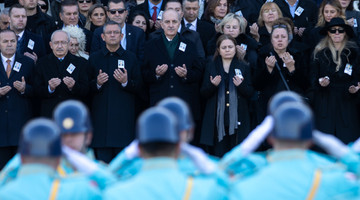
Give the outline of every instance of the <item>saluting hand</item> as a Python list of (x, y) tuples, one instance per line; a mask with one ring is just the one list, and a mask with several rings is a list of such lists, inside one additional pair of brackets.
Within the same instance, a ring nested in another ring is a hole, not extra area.
[(117, 69), (115, 70), (113, 75), (116, 80), (121, 83), (124, 84), (126, 83), (128, 79), (127, 78), (127, 70), (124, 68), (123, 67), (124, 73), (121, 69)]
[(215, 86), (218, 86), (220, 84), (221, 80), (221, 76), (219, 75), (215, 76), (214, 79), (211, 75), (210, 77), (210, 79), (211, 83)]
[(14, 87), (21, 93), (23, 93), (25, 90), (26, 84), (24, 76), (22, 76), (22, 80), (21, 82), (19, 81), (15, 81), (13, 84)]
[(70, 91), (71, 89), (72, 91), (72, 87), (73, 88), (75, 84), (75, 80), (71, 77), (66, 76), (66, 77), (63, 78), (63, 81)]
[(182, 78), (186, 78), (187, 74), (187, 69), (185, 64), (184, 63), (182, 67), (179, 66), (174, 68), (177, 75)]
[(0, 87), (0, 96), (3, 96), (7, 94), (11, 89), (11, 87), (9, 86), (3, 86), (5, 87)]
[(53, 78), (49, 80), (48, 83), (50, 87), (50, 90), (53, 91), (57, 88), (56, 87), (60, 85), (61, 81), (61, 79), (57, 78)]
[(158, 65), (155, 70), (155, 72), (157, 76), (161, 76), (165, 74), (168, 68), (168, 65), (166, 64), (161, 64), (163, 65)]
[(105, 83), (107, 82), (109, 77), (107, 73), (103, 72), (102, 71), (100, 68), (99, 73), (97, 77), (97, 83), (100, 87), (101, 86)]

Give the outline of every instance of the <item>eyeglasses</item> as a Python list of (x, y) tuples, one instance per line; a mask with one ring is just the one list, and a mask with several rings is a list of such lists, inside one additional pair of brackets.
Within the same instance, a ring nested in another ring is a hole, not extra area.
[(119, 14), (123, 14), (126, 10), (127, 9), (118, 9), (116, 10), (109, 10), (109, 11), (112, 15), (116, 14), (117, 11)]
[(93, 1), (91, 0), (80, 0), (77, 2), (82, 3), (91, 3)]
[(335, 34), (338, 30), (339, 35), (340, 34), (345, 32), (345, 29), (341, 28), (336, 28), (338, 29), (331, 29), (328, 31), (332, 34)]
[(47, 5), (45, 4), (38, 4), (38, 6), (42, 9), (47, 9)]

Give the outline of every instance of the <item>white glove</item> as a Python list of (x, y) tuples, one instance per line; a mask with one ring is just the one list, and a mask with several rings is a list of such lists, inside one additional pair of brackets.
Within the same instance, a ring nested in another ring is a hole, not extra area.
[(344, 156), (349, 152), (349, 147), (346, 145), (341, 141), (339, 139), (332, 135), (323, 133), (317, 130), (314, 130), (313, 133), (313, 139), (314, 143), (322, 148), (330, 155), (334, 156), (334, 157), (339, 159)]
[(243, 156), (246, 156), (256, 150), (260, 145), (267, 137), (271, 132), (273, 129), (274, 124), (274, 120), (272, 116), (268, 115), (263, 121), (263, 122), (254, 129), (240, 145), (240, 150)]
[(134, 140), (124, 149), (125, 155), (125, 157), (129, 160), (131, 160), (137, 157), (139, 157), (138, 140), (134, 139), (136, 140)]
[(215, 163), (210, 160), (207, 155), (202, 149), (191, 145), (187, 143), (182, 143), (181, 146), (181, 152), (190, 158), (194, 163), (197, 168), (204, 174), (209, 174), (215, 171), (216, 167)]
[(77, 171), (81, 172), (87, 175), (91, 175), (92, 174), (99, 169), (98, 165), (83, 154), (66, 146), (62, 146), (62, 150), (63, 154), (70, 163), (71, 165), (77, 169)]
[(353, 143), (352, 148), (356, 153), (360, 153), (360, 138), (359, 138)]

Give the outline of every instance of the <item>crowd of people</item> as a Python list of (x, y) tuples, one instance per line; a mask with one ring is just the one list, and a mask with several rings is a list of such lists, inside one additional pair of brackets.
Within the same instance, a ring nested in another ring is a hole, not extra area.
[[(69, 99), (81, 101), (89, 108), (93, 129), (91, 135), (86, 140), (86, 145), (92, 148), (96, 159), (109, 163), (116, 160), (123, 151), (136, 137), (136, 120), (144, 110), (156, 105), (167, 97), (178, 97), (189, 106), (193, 122), (192, 145), (199, 147), (212, 156), (220, 158), (246, 140), (250, 132), (265, 120), (269, 112), (268, 105), (274, 95), (283, 90), (296, 92), (303, 103), (308, 105), (314, 114), (314, 122), (316, 129), (340, 139), (342, 143), (349, 144), (360, 137), (359, 113), (360, 65), (359, 51), (360, 39), (360, 12), (355, 10), (353, 0), (324, 0), (320, 2), (309, 0), (275, 0), (271, 1), (255, 0), (149, 0), (142, 1), (99, 0), (20, 0), (5, 2), (5, 7), (0, 14), (0, 49), (1, 53), (0, 82), (0, 170), (18, 151), (21, 131), (26, 122), (37, 117), (52, 118), (57, 105)], [(260, 150), (270, 149), (270, 142), (263, 141), (256, 147)]]

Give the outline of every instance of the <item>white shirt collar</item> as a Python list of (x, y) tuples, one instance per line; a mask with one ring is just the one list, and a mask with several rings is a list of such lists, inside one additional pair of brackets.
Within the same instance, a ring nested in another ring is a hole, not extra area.
[(17, 39), (20, 40), (23, 36), (25, 30), (24, 30), (18, 34), (16, 35), (20, 38)]
[[(196, 31), (197, 25), (197, 23), (198, 19), (196, 19), (192, 22), (191, 23), (192, 27), (191, 25), (190, 29)], [(184, 17), (184, 22), (185, 26), (189, 23)]]
[(15, 54), (10, 58), (6, 58), (1, 52), (1, 57), (2, 61), (5, 71), (6, 71), (7, 66), (7, 62), (6, 61), (10, 59), (11, 60), (10, 65), (13, 66), (15, 59)]

